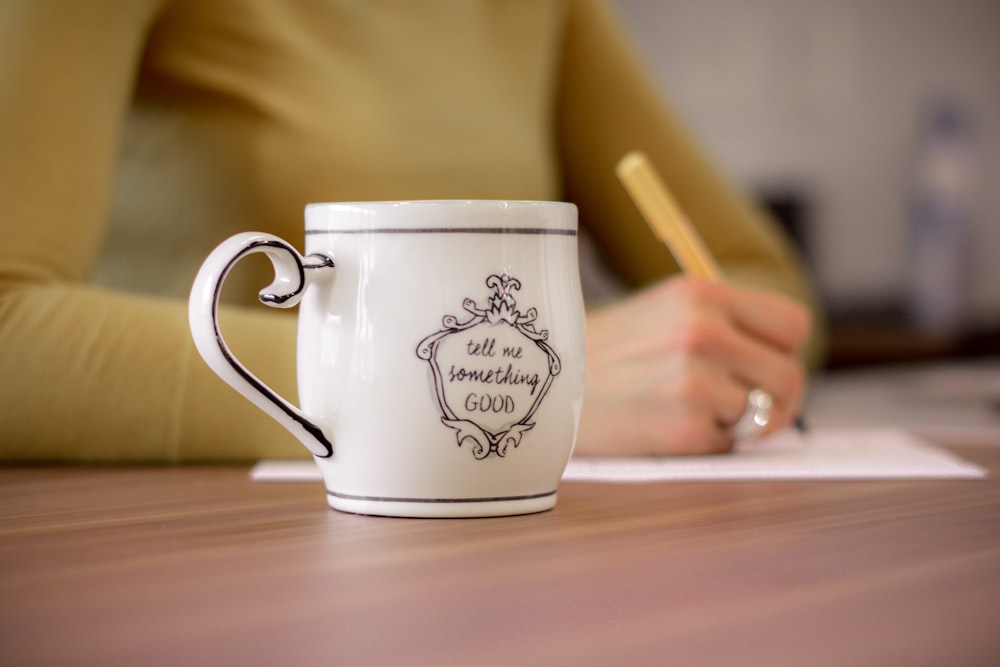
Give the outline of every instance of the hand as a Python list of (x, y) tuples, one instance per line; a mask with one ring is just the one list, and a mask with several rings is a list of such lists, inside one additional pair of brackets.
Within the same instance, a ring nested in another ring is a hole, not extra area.
[(805, 374), (798, 357), (811, 325), (808, 311), (798, 303), (775, 293), (677, 276), (638, 294), (587, 316), (587, 376), (583, 415), (576, 453), (583, 455), (655, 455), (719, 453), (732, 450), (731, 428), (747, 408), (747, 393), (758, 387), (771, 394), (774, 403), (765, 434), (793, 423), (805, 389)]

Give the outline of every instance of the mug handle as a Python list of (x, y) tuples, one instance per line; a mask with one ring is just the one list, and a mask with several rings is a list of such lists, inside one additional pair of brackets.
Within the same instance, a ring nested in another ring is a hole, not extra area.
[(230, 270), (243, 258), (256, 253), (265, 253), (274, 267), (275, 280), (259, 293), (260, 302), (272, 307), (290, 308), (298, 303), (309, 284), (328, 279), (334, 263), (332, 257), (314, 253), (305, 258), (291, 245), (275, 235), (257, 232), (246, 232), (230, 237), (214, 249), (203, 263), (195, 279), (189, 299), (189, 324), (196, 347), (207, 364), (219, 377), (297, 437), (313, 455), (322, 458), (331, 457), (333, 450), (329, 429), (318, 420), (307, 416), (248, 370), (233, 354), (223, 338), (218, 320), (218, 306), (222, 286)]

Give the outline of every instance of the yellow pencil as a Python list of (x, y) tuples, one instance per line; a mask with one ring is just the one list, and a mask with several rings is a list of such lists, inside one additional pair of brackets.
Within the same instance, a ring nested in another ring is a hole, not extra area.
[(631, 151), (618, 162), (615, 172), (649, 226), (671, 252), (683, 271), (689, 275), (720, 283), (724, 278), (721, 270), (702, 239), (675, 200), (645, 155), (640, 151)]
[[(673, 197), (645, 155), (639, 151), (632, 151), (624, 156), (615, 167), (616, 174), (650, 227), (671, 252), (684, 272), (689, 275), (715, 282), (724, 281), (723, 273), (700, 236)], [(755, 438), (755, 430), (765, 427), (769, 421), (774, 398), (761, 388), (754, 388), (747, 394), (748, 409), (731, 431), (739, 437)], [(800, 431), (804, 431), (804, 425), (798, 417), (795, 424)]]

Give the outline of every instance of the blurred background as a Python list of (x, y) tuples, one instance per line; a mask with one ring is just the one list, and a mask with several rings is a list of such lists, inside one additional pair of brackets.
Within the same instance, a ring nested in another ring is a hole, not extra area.
[(718, 164), (736, 181), (770, 207), (799, 243), (820, 290), (831, 328), (830, 367), (844, 367), (890, 362), (1000, 354), (1000, 141), (1000, 1), (985, 0), (613, 0), (665, 94)]

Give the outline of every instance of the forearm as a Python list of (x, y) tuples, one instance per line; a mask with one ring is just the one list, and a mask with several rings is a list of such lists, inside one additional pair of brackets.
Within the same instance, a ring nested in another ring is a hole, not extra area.
[[(4, 285), (0, 286), (0, 378), (0, 458), (7, 460), (114, 461), (174, 462), (178, 461), (251, 459), (267, 456), (298, 456), (302, 449), (286, 432), (216, 378), (196, 354), (187, 328), (186, 303), (140, 297), (69, 285)], [(224, 313), (223, 326), (228, 340), (240, 359), (283, 394), (294, 399), (294, 319), (278, 313), (235, 310)]]

